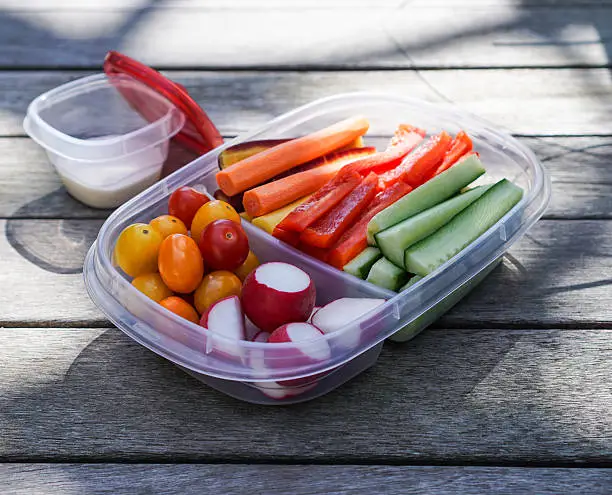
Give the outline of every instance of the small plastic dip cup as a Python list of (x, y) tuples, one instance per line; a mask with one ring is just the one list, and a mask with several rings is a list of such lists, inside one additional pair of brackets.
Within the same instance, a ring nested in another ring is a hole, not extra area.
[[(169, 140), (180, 131), (185, 122), (185, 115), (162, 95), (130, 77), (121, 74), (110, 76), (100, 74), (79, 79), (56, 88), (37, 97), (29, 106), (24, 122), (24, 129), (30, 137), (46, 150), (49, 159), (56, 169), (69, 193), (81, 202), (96, 208), (112, 208), (117, 207), (159, 180), (163, 165), (168, 153)], [(127, 102), (137, 103), (138, 111)]]

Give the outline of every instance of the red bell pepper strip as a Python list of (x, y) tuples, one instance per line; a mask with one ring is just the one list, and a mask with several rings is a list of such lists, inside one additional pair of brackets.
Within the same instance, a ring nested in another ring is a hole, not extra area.
[(324, 248), (320, 248), (309, 245), (302, 242), (298, 242), (297, 249), (298, 249), (306, 254), (311, 256), (321, 261), (326, 262), (327, 257), (329, 250)]
[(300, 236), (299, 232), (289, 231), (281, 228), (277, 225), (274, 229), (272, 235), (276, 238), (283, 241), (292, 246), (297, 247), (299, 240), (299, 236)]
[(350, 170), (354, 170), (365, 176), (372, 172), (380, 174), (398, 166), (406, 155), (412, 151), (423, 139), (425, 131), (406, 124), (400, 125), (386, 150), (363, 158), (355, 161), (346, 167)]
[(452, 140), (451, 136), (443, 130), (440, 134), (430, 137), (428, 141), (419, 147), (405, 158), (401, 164), (385, 173), (380, 176), (380, 187), (383, 189), (401, 180), (407, 183), (413, 187), (417, 187), (426, 181), (430, 175), (442, 162), (446, 153), (450, 147)]
[(456, 136), (453, 141), (450, 148), (447, 152), (442, 163), (435, 171), (432, 175), (432, 177), (441, 173), (449, 168), (456, 163), (459, 159), (472, 150), (473, 146), (472, 140), (470, 138), (464, 131), (460, 131)]
[(378, 213), (392, 204), (411, 191), (412, 187), (405, 183), (400, 181), (391, 186), (385, 190), (378, 193), (367, 208), (359, 217), (355, 222), (339, 239), (329, 252), (327, 258), (327, 262), (336, 268), (341, 269), (351, 260), (367, 247), (367, 226), (370, 220)]
[(347, 171), (343, 168), (336, 176), (312, 195), (309, 200), (298, 206), (277, 225), (280, 229), (297, 232), (301, 232), (333, 208), (361, 182), (362, 178), (356, 171)]
[(327, 248), (337, 241), (344, 232), (354, 221), (374, 198), (377, 192), (378, 180), (378, 176), (374, 173), (370, 173), (367, 177), (362, 180), (360, 184), (347, 195), (332, 209), (324, 216), (319, 219), (308, 227), (301, 233), (300, 240), (302, 243), (321, 248)]

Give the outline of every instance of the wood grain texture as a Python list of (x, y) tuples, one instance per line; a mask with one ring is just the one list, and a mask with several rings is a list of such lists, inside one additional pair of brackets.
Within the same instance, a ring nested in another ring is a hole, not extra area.
[(375, 493), (380, 495), (419, 494), (449, 495), (458, 493), (472, 495), (485, 493), (523, 495), (535, 493), (542, 495), (575, 494), (608, 495), (612, 479), (612, 473), (605, 469), (544, 469), (469, 467), (375, 466), (263, 465), (173, 465), (155, 464), (151, 465), (91, 464), (5, 464), (0, 466), (0, 482), (8, 495), (71, 495), (78, 492), (96, 495), (123, 493), (139, 493), (173, 495), (200, 495), (204, 485), (208, 492), (220, 495), (242, 495), (246, 492), (273, 495), (348, 495)]
[[(612, 154), (612, 137), (532, 138), (517, 138), (531, 148), (542, 161), (552, 175), (553, 191), (552, 202), (544, 218), (563, 219), (612, 219), (612, 170), (609, 165)], [(0, 138), (0, 218), (25, 219), (47, 218), (52, 219), (105, 219), (110, 211), (90, 208), (75, 200), (66, 192), (42, 149), (28, 139), (20, 138)], [(168, 165), (186, 162), (174, 160), (178, 156), (174, 153), (169, 160)], [(376, 146), (385, 147), (382, 139)]]
[(608, 413), (612, 394), (608, 379), (612, 370), (611, 331), (599, 330), (444, 330), (428, 331), (406, 345), (386, 345), (375, 367), (320, 399), (300, 405), (280, 408), (246, 404), (212, 390), (113, 329), (5, 329), (0, 332), (0, 428), (3, 433), (0, 454), (5, 461), (162, 461), (306, 462), (429, 463), (459, 463), (568, 465), (609, 464), (612, 460), (612, 419)]
[(99, 7), (91, 1), (86, 8), (76, 3), (56, 9), (36, 3), (30, 8), (12, 2), (0, 12), (0, 65), (11, 67), (99, 67), (108, 49), (120, 49), (150, 65), (169, 67), (327, 67), (360, 68), (542, 66), (600, 66), (609, 64), (612, 47), (612, 11), (609, 4), (590, 3), (588, 8), (574, 4), (552, 4), (515, 1), (498, 3), (473, 1), (460, 9), (453, 9), (448, 2), (385, 2), (380, 5), (361, 1), (355, 8), (347, 2), (337, 2), (331, 6), (315, 2), (303, 2), (289, 7), (278, 1), (255, 7), (245, 2), (227, 6), (220, 2), (166, 2), (151, 0)]
[[(357, 91), (373, 91), (417, 98), (454, 105), (460, 109), (478, 115), (514, 133), (524, 135), (559, 135), (612, 134), (612, 103), (609, 97), (612, 87), (609, 70), (605, 69), (526, 70), (477, 70), (326, 72), (251, 72), (169, 71), (167, 75), (184, 85), (192, 96), (207, 112), (224, 135), (232, 135), (252, 129), (285, 112), (319, 98), (339, 93)], [(30, 101), (40, 94), (68, 81), (84, 76), (87, 72), (17, 72), (0, 72), (0, 136), (23, 136), (22, 120)]]
[[(496, 268), (483, 283), (436, 324), (453, 327), (488, 326), (609, 326), (612, 319), (612, 294), (610, 290), (612, 267), (612, 222), (599, 220), (542, 220), (520, 241), (512, 248), (500, 267)], [(95, 238), (102, 220), (12, 220), (0, 222), (0, 229), (6, 233), (0, 240), (0, 284), (12, 290), (0, 292), (0, 325), (11, 326), (59, 325), (77, 326), (104, 325), (106, 320), (90, 301), (83, 284), (81, 270), (86, 251)], [(38, 301), (35, 311), (22, 301)]]

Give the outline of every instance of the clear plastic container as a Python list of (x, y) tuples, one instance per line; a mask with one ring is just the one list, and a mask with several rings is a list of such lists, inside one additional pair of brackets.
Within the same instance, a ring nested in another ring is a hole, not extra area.
[[(112, 208), (120, 205), (159, 180), (163, 164), (167, 157), (169, 141), (185, 124), (185, 116), (168, 100), (155, 91), (127, 76), (99, 74), (79, 79), (58, 87), (37, 97), (29, 106), (24, 122), (24, 127), (29, 136), (46, 150), (49, 159), (56, 169), (69, 193), (82, 202), (96, 208)], [(146, 102), (146, 107), (140, 106), (139, 111), (127, 102)]]
[[(548, 176), (532, 152), (509, 135), (498, 131), (486, 122), (456, 110), (415, 100), (367, 93), (352, 93), (319, 100), (283, 115), (254, 131), (243, 135), (203, 156), (150, 188), (111, 215), (102, 228), (86, 259), (84, 273), (87, 288), (92, 299), (111, 321), (136, 341), (178, 365), (208, 385), (229, 395), (250, 402), (264, 404), (285, 404), (308, 400), (327, 393), (375, 363), (384, 340), (393, 336), (398, 340), (408, 340), (416, 335), (459, 300), (494, 268), (504, 254), (544, 212), (550, 197), (550, 185)], [(443, 129), (455, 133), (463, 128), (471, 136), (486, 168), (489, 181), (506, 177), (525, 189), (525, 196), (512, 210), (477, 240), (426, 278), (399, 294), (385, 290), (322, 263), (279, 241), (248, 223), (243, 221), (252, 248), (262, 261), (279, 260), (295, 264), (309, 273), (317, 286), (317, 306), (341, 297), (364, 297), (389, 298), (386, 303), (340, 330), (308, 343), (314, 351), (323, 341), (331, 347), (331, 358), (325, 362), (291, 365), (291, 358), (300, 354), (293, 344), (270, 344), (232, 341), (179, 318), (151, 301), (131, 286), (112, 263), (111, 253), (117, 237), (124, 228), (133, 222), (145, 222), (166, 211), (168, 196), (179, 186), (188, 185), (207, 190), (211, 195), (216, 189), (217, 156), (226, 147), (244, 141), (299, 136), (357, 114), (366, 116), (372, 123), (367, 137), (390, 137), (399, 123), (411, 123), (434, 133)]]

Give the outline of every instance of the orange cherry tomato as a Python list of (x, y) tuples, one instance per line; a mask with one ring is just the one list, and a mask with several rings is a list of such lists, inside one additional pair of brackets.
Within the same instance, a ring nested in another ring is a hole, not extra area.
[(164, 282), (169, 288), (175, 292), (187, 294), (196, 289), (202, 280), (204, 270), (204, 266), (201, 254), (195, 241), (191, 238), (182, 234), (172, 234), (163, 241), (160, 248), (158, 264), (159, 272)]
[(200, 207), (195, 215), (191, 224), (191, 237), (198, 243), (202, 233), (208, 224), (209, 224), (216, 220), (225, 219), (233, 221), (239, 224), (241, 223), (241, 218), (233, 207), (224, 201), (212, 200)]
[(197, 289), (194, 294), (194, 301), (196, 309), (202, 314), (215, 302), (226, 297), (234, 295), (239, 296), (241, 292), (242, 285), (240, 279), (234, 274), (228, 271), (215, 271), (206, 275)]
[(179, 297), (175, 296), (171, 296), (164, 299), (160, 301), (160, 305), (161, 305), (170, 311), (194, 323), (199, 324), (199, 317), (195, 309), (188, 303), (183, 299)]
[(125, 273), (132, 277), (136, 277), (143, 274), (154, 272), (157, 270), (158, 255), (163, 238), (160, 233), (149, 225), (141, 223), (137, 223), (129, 226), (124, 229), (119, 236), (115, 245), (113, 256), (114, 260)]
[(164, 239), (172, 234), (181, 234), (186, 235), (188, 234), (188, 230), (183, 222), (179, 218), (169, 215), (163, 215), (154, 219), (150, 222), (150, 226), (156, 229), (161, 234)]
[(258, 259), (255, 254), (250, 250), (246, 259), (234, 272), (243, 282), (248, 274), (256, 268), (260, 264)]
[(173, 295), (172, 291), (167, 287), (158, 273), (150, 273), (148, 274), (144, 274), (137, 277), (132, 281), (132, 285), (150, 298), (157, 302), (159, 302), (164, 299)]

